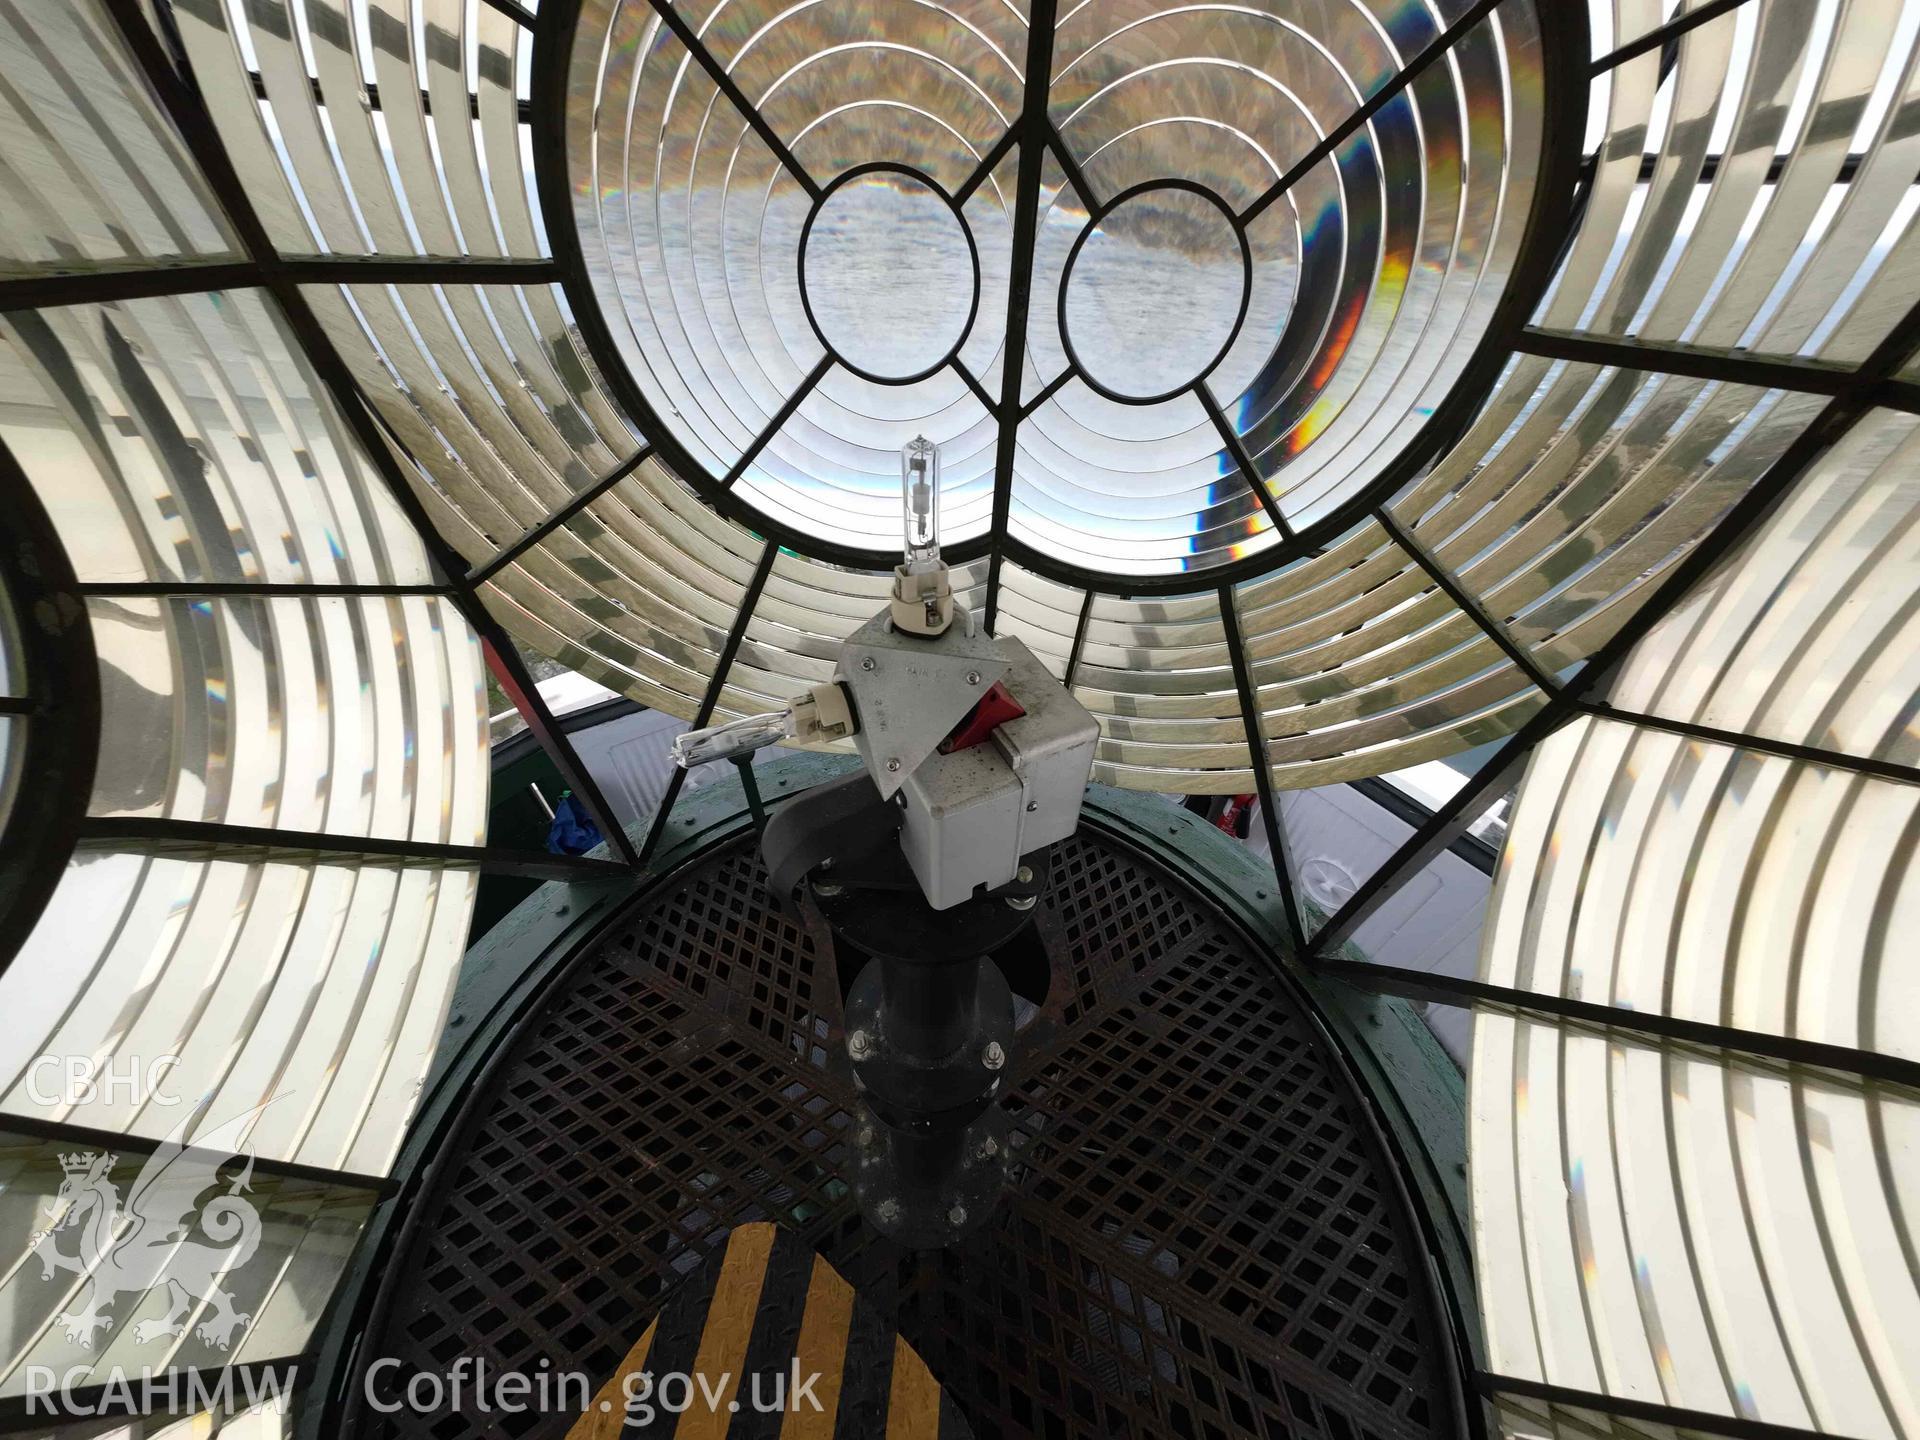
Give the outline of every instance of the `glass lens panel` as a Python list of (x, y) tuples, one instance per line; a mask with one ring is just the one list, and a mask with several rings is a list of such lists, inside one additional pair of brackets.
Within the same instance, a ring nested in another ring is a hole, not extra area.
[[(569, 136), (576, 218), (600, 303), (674, 465), (693, 466), (794, 530), (844, 546), (883, 551), (896, 527), (885, 499), (868, 494), (869, 459), (919, 432), (1001, 469), (1001, 435), (1015, 429), (1006, 532), (1062, 564), (1119, 575), (1197, 572), (1272, 548), (1281, 538), (1255, 483), (1304, 526), (1366, 492), (1457, 380), (1487, 329), (1531, 207), (1542, 133), (1541, 36), (1526, 0), (1459, 34), (1446, 61), (1401, 87), (1400, 71), (1441, 34), (1429, 7), (1070, 9), (1057, 21), (1048, 94), (1028, 98), (1019, 18), (1002, 5), (785, 8), (758, 0), (674, 7), (674, 24), (637, 0), (592, 0), (583, 11), (571, 62)], [(966, 266), (933, 192), (950, 197), (975, 251), (999, 254), (1004, 216), (1019, 241), (1001, 304), (998, 266)], [(949, 467), (960, 486), (948, 541), (970, 539), (994, 512), (967, 494), (968, 475)], [(823, 342), (874, 385), (854, 387), (833, 369), (810, 385)], [(923, 187), (928, 241), (901, 208), (908, 174)], [(988, 364), (1024, 314), (1027, 349), (1013, 366)], [(1336, 146), (1319, 143), (1376, 95), (1378, 111)], [(1217, 426), (1188, 391), (1205, 376), (1226, 418)], [(1236, 475), (1222, 427), (1253, 454), (1258, 475)], [(958, 338), (966, 371), (926, 378)], [(840, 261), (798, 255), (805, 235)]]
[[(1724, 1417), (1844, 1434), (1895, 1433), (1894, 1396), (1904, 1403), (1913, 1370), (1902, 1327), (1920, 1315), (1920, 1298), (1900, 1233), (1914, 1194), (1913, 1146), (1920, 1137), (1920, 1106), (1911, 1092), (1829, 1073), (1486, 1011), (1476, 1016), (1469, 1114), (1475, 1255), (1492, 1372)], [(1558, 1426), (1515, 1432), (1573, 1436), (1584, 1430)]]
[(9, 1022), (0, 1054), (0, 1112), (159, 1141), (191, 1118), (190, 1137), (244, 1115), (253, 1147), (262, 1157), (363, 1174), (388, 1172), (440, 1037), (471, 914), (474, 874), (430, 867), (191, 860), (99, 848), (75, 856), (34, 932), (0, 981)]
[(58, 4), (13, 4), (0, 13), (0, 52), (7, 54), (7, 82), (0, 91), (0, 274), (228, 258), (237, 250), (193, 161), (149, 93), (110, 16), (98, 0), (65, 0)]
[(0, 320), (0, 437), (36, 485), (82, 582), (177, 581), (258, 584), (426, 584), (431, 578), (424, 548), (306, 360), (272, 300), (255, 290), (10, 313)]
[(48, 1367), (74, 1389), (101, 1383), (117, 1368), (129, 1377), (137, 1396), (141, 1370), (217, 1369), (242, 1358), (297, 1355), (306, 1345), (378, 1195), (366, 1188), (266, 1173), (250, 1161), (255, 1148), (244, 1114), (203, 1132), (197, 1146), (130, 1144), (109, 1152), (82, 1142), (59, 1142), (0, 1130), (0, 1230), (11, 1247), (0, 1283), (0, 1354), (7, 1356), (0, 1397), (21, 1397)]
[(1609, 692), (1610, 703), (1625, 709), (1907, 766), (1920, 765), (1920, 737), (1912, 720), (1920, 651), (1912, 600), (1920, 585), (1920, 419), (1880, 410), (1863, 419), (1801, 478), (1778, 511), (1636, 646)]
[(463, 845), (477, 843), (484, 831), (483, 700), (478, 644), (448, 602), (426, 597), (210, 599), (96, 598), (89, 606), (100, 667), (105, 733), (89, 813), (104, 816), (141, 816)]

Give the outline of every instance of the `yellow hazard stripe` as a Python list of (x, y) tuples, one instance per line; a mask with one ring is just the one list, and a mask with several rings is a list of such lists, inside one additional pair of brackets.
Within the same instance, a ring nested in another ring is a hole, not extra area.
[[(715, 1380), (723, 1373), (728, 1377), (713, 1409), (702, 1399), (677, 1416), (674, 1440), (726, 1440), (763, 1297), (769, 1262), (778, 1231), (769, 1224), (748, 1224), (732, 1231), (708, 1304), (691, 1373)], [(794, 1368), (800, 1377), (819, 1376), (809, 1392), (818, 1405), (789, 1403), (778, 1440), (839, 1440), (837, 1422), (856, 1302), (856, 1292), (825, 1259), (815, 1254), (793, 1349)], [(884, 1440), (939, 1440), (942, 1389), (917, 1352), (895, 1335)], [(624, 1397), (629, 1378), (644, 1370), (659, 1326), (656, 1318), (568, 1433), (567, 1440), (624, 1440)]]
[(896, 1336), (889, 1401), (886, 1440), (939, 1440), (941, 1390), (925, 1363), (905, 1340)]
[(725, 1440), (759, 1306), (766, 1270), (776, 1232), (772, 1225), (756, 1224), (737, 1227), (731, 1234), (720, 1274), (716, 1283), (692, 1372), (716, 1382), (723, 1373), (727, 1377), (711, 1410), (703, 1399), (681, 1414), (674, 1440)]
[(829, 1263), (815, 1255), (801, 1325), (795, 1348), (796, 1370), (802, 1380), (816, 1372), (821, 1377), (811, 1392), (820, 1405), (818, 1412), (804, 1402), (786, 1413), (779, 1440), (833, 1440), (855, 1293)]

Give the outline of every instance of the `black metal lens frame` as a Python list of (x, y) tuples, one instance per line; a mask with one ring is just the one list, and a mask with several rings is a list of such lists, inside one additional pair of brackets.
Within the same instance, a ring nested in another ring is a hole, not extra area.
[[(1367, 916), (1453, 839), (1517, 775), (1536, 745), (1574, 717), (1597, 716), (1916, 785), (1920, 769), (1615, 709), (1591, 697), (1625, 654), (1768, 517), (1812, 465), (1876, 406), (1920, 412), (1920, 390), (1898, 374), (1920, 341), (1920, 303), (1911, 308), (1867, 359), (1852, 368), (1534, 331), (1527, 324), (1580, 214), (1586, 77), (1658, 48), (1747, 0), (1713, 0), (1596, 60), (1590, 59), (1584, 7), (1554, 5), (1541, 17), (1549, 83), (1542, 167), (1518, 263), (1490, 329), (1443, 406), (1370, 491), (1260, 556), (1207, 572), (1230, 636), (1237, 628), (1233, 584), (1306, 553), (1371, 512), (1392, 526), (1381, 502), (1460, 435), (1513, 352), (1583, 358), (1663, 372), (1775, 385), (1830, 397), (1828, 406), (1707, 536), (1661, 578), (1648, 601), (1578, 670), (1561, 678), (1539, 674), (1498, 619), (1475, 604), (1466, 613), (1542, 689), (1543, 703), (1522, 729), (1310, 938), (1292, 913), (1287, 926), (1305, 963), (1351, 983), (1467, 1004), (1487, 1004), (1915, 1085), (1911, 1061), (1609, 1008), (1602, 1013), (1559, 997), (1331, 959)], [(532, 689), (523, 664), (477, 593), (488, 578), (633, 472), (655, 452), (645, 448), (479, 566), (468, 568), (433, 527), (384, 446), (379, 423), (300, 292), (302, 283), (561, 283), (586, 342), (621, 401), (660, 436), (660, 457), (717, 508), (766, 539), (701, 709), (710, 715), (779, 548), (870, 570), (891, 566), (893, 555), (833, 546), (767, 520), (738, 499), (673, 448), (617, 355), (585, 270), (567, 191), (563, 95), (579, 0), (547, 0), (536, 16), (509, 0), (485, 0), (535, 34), (532, 117), (537, 179), (555, 258), (533, 262), (290, 260), (274, 252), (186, 69), (167, 53), (139, 0), (106, 0), (120, 32), (240, 235), (247, 257), (237, 263), (40, 276), (0, 283), (0, 310), (112, 301), (247, 285), (266, 289), (437, 565), (435, 586), (358, 588), (371, 593), (435, 593), (455, 603), (486, 639), (500, 669)], [(130, 823), (85, 820), (100, 725), (97, 663), (83, 615), (86, 595), (109, 587), (80, 585), (24, 471), (0, 446), (0, 491), (11, 525), (0, 574), (21, 621), (26, 692), (0, 701), (0, 711), (27, 727), (27, 776), (0, 843), (29, 863), (0, 870), (0, 965), (30, 928), (77, 843), (212, 845), (224, 853), (286, 848), (572, 874), (586, 880), (624, 872), (603, 862), (170, 823), (147, 835)], [(953, 366), (1001, 425), (992, 532), (955, 549), (957, 560), (990, 556), (989, 627), (1004, 558), (1084, 591), (1067, 674), (1077, 667), (1095, 594), (1195, 593), (1195, 576), (1118, 577), (1061, 564), (1005, 535), (1017, 424), (1074, 373), (1070, 369), (1021, 406), (1022, 346), (1007, 346), (1000, 402), (954, 358)], [(1020, 151), (1007, 334), (1025, 335), (1043, 156), (1053, 152), (1081, 193), (1091, 199), (1045, 111), (1056, 0), (1033, 4), (1025, 105), (1018, 120), (950, 199), (958, 208), (1015, 149)], [(1750, 1440), (1791, 1431), (1482, 1374), (1479, 1387)], [(1240, 217), (1243, 226), (1503, 2), (1481, 0)], [(823, 193), (738, 91), (667, 0), (654, 6), (816, 201)], [(1235, 678), (1257, 780), (1278, 842), (1255, 683), (1236, 644)], [(594, 809), (605, 805), (552, 716), (536, 729)], [(1402, 529), (1396, 540), (1450, 596), (1458, 583)], [(749, 453), (755, 455), (834, 362), (829, 357), (810, 376)], [(1224, 436), (1232, 433), (1204, 381), (1193, 387)], [(683, 776), (678, 775), (645, 850), (655, 850)], [(1283, 897), (1294, 893), (1282, 842), (1273, 847)], [(257, 586), (232, 593), (317, 593), (317, 587)], [(119, 590), (187, 594), (193, 587), (154, 583)], [(614, 831), (615, 847), (632, 863), (641, 857)]]
[[(1017, 149), (1020, 161), (1012, 214), (1012, 263), (999, 398), (953, 354), (946, 360), (999, 426), (991, 517), (987, 533), (942, 547), (955, 563), (988, 557), (987, 628), (996, 615), (999, 570), (1006, 559), (1059, 584), (1124, 597), (1191, 594), (1263, 575), (1322, 550), (1439, 457), (1466, 428), (1520, 342), (1577, 218), (1590, 57), (1585, 11), (1578, 7), (1542, 6), (1541, 31), (1547, 78), (1541, 165), (1516, 265), (1486, 332), (1449, 393), (1406, 448), (1361, 492), (1299, 530), (1283, 520), (1268, 487), (1202, 379), (1175, 392), (1197, 394), (1222, 432), (1223, 445), (1259, 499), (1280, 541), (1252, 555), (1198, 572), (1140, 576), (1094, 569), (1052, 556), (1007, 533), (1018, 427), (1042, 402), (1075, 377), (1109, 399), (1134, 405), (1152, 402), (1114, 393), (1091, 380), (1068, 347), (1069, 367), (1023, 405), (1024, 343), (1031, 300), (1033, 253), (1045, 156), (1050, 154), (1095, 213), (1075, 244), (1075, 253), (1099, 218), (1145, 188), (1186, 188), (1221, 203), (1207, 188), (1171, 177), (1146, 182), (1104, 202), (1092, 194), (1047, 110), (1057, 0), (1036, 0), (1029, 15), (1024, 104), (1008, 131), (985, 153), (967, 181), (949, 194), (911, 167), (878, 161), (822, 184), (801, 163), (669, 0), (649, 0), (656, 14), (815, 204), (850, 175), (883, 168), (913, 175), (962, 210), (975, 190)], [(582, 0), (546, 0), (535, 23), (531, 118), (536, 183), (560, 280), (584, 342), (619, 402), (649, 436), (662, 461), (719, 513), (798, 555), (847, 568), (887, 571), (898, 559), (893, 553), (830, 542), (761, 511), (731, 489), (834, 363), (883, 385), (911, 383), (849, 366), (821, 336), (828, 357), (799, 386), (725, 475), (715, 477), (676, 439), (622, 360), (585, 263), (569, 180), (564, 101)], [(1479, 0), (1242, 212), (1223, 204), (1245, 246), (1247, 226), (1470, 33), (1509, 0)]]
[(20, 756), (15, 791), (0, 828), (0, 971), (4, 969), (32, 930), (65, 870), (92, 791), (101, 733), (101, 700), (98, 663), (84, 599), (51, 519), (14, 455), (0, 442), (0, 503), (5, 509), (5, 537), (0, 542), (0, 588), (9, 603), (20, 648), (13, 667), (19, 693), (4, 702), (10, 728), (25, 732), (14, 744)]

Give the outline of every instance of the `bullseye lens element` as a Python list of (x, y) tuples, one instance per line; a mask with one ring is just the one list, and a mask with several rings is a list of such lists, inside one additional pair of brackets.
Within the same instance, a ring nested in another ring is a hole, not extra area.
[(1195, 190), (1160, 185), (1125, 198), (1083, 233), (1069, 262), (1061, 307), (1064, 341), (1085, 379), (1115, 397), (1136, 402), (1169, 396), (1191, 387), (1218, 363), (1238, 331), (1248, 300), (1251, 262), (1242, 235), (1219, 200)]
[(800, 255), (802, 297), (820, 341), (852, 371), (883, 383), (905, 383), (941, 366), (964, 338), (974, 309), (978, 268), (971, 240), (957, 210), (930, 184), (901, 170), (881, 169), (862, 173), (831, 189), (809, 219)]
[(1568, 186), (1570, 149), (1545, 150), (1586, 102), (1572, 62), (1545, 66), (1578, 39), (1574, 26), (1542, 31), (1539, 0), (1506, 0), (1456, 24), (1453, 6), (1360, 0), (1321, 5), (1076, 5), (1031, 16), (1019, 5), (787, 5), (755, 0), (690, 8), (631, 0), (580, 0), (568, 70), (567, 157), (572, 219), (609, 343), (633, 383), (634, 418), (664, 467), (733, 518), (831, 563), (883, 568), (896, 554), (898, 449), (922, 433), (944, 450), (943, 538), (949, 558), (988, 548), (1063, 583), (1146, 581), (1173, 594), (1181, 577), (1248, 578), (1321, 551), (1387, 495), (1490, 381), (1501, 356), (1490, 328), (1533, 307), (1556, 239), (1531, 221), (1566, 214), (1569, 202), (1536, 200), (1544, 176)]

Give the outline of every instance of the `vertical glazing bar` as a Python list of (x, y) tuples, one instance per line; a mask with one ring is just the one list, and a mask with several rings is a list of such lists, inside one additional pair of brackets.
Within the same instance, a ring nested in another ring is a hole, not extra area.
[(1241, 224), (1249, 225), (1282, 196), (1431, 66), (1441, 59), (1495, 8), (1501, 0), (1478, 0), (1463, 14), (1384, 85), (1372, 93), (1344, 122), (1325, 135), (1321, 141), (1241, 213)]
[(738, 773), (750, 814), (757, 833), (764, 825), (766, 817), (762, 798), (758, 788), (751, 753), (735, 756), (732, 761)]
[(1314, 954), (1329, 955), (1337, 952), (1372, 913), (1459, 836), (1503, 788), (1515, 781), (1533, 748), (1574, 713), (1572, 706), (1551, 702), (1531, 718), (1481, 769), (1468, 779), (1398, 850), (1365, 880), (1314, 937)]
[(1617, 67), (1638, 56), (1656, 48), (1663, 48), (1690, 30), (1697, 28), (1744, 4), (1748, 0), (1705, 0), (1664, 25), (1655, 28), (1592, 62), (1591, 73), (1597, 76)]
[(641, 858), (615, 816), (596, 780), (577, 754), (542, 697), (517, 648), (498, 622), (476, 604), (471, 609), (484, 617), (484, 623), (475, 623), (471, 612), (468, 618), (480, 635), (488, 668), (521, 714), (538, 743), (549, 753), (564, 781), (588, 812), (615, 855), (630, 865), (638, 865)]
[(1239, 626), (1233, 586), (1222, 586), (1218, 593), (1218, 603), (1235, 681), (1258, 796), (1288, 934), (1296, 958), (1307, 956), (1308, 944), (1275, 797), (1255, 689), (1245, 655)]
[(1557, 679), (1543, 670), (1531, 652), (1518, 642), (1486, 609), (1478, 597), (1468, 590), (1462, 581), (1423, 548), (1394, 517), (1390, 506), (1382, 506), (1376, 513), (1383, 527), (1399, 549), (1416, 563), (1455, 605), (1473, 621), (1476, 627), (1506, 655), (1538, 689), (1549, 695), (1555, 695), (1560, 687)]
[(1012, 256), (994, 480), (993, 508), (989, 531), (992, 543), (984, 608), (984, 628), (991, 634), (997, 621), (998, 594), (1003, 557), (1001, 541), (1007, 529), (1020, 414), (1020, 397), (1043, 169), (1052, 131), (1047, 109), (1058, 0), (1035, 0), (1030, 9), (1023, 109), (1016, 127), (1020, 149), (1011, 246)]
[(1231, 458), (1277, 532), (1285, 540), (1293, 539), (1293, 532), (1273, 496), (1270, 488), (1258, 470), (1239, 433), (1235, 430), (1205, 382), (1201, 380), (1192, 389), (1219, 435)]
[(1095, 593), (1089, 589), (1084, 596), (1063, 678), (1063, 687), (1072, 689), (1080, 662), (1089, 623)]
[(577, 493), (574, 497), (467, 574), (467, 583), (477, 587), (511, 564), (633, 473), (652, 453), (650, 447), (644, 446), (603, 479)]

